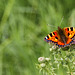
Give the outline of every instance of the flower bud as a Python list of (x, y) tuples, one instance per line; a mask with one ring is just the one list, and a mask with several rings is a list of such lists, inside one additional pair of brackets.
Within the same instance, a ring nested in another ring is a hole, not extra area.
[(46, 66), (45, 63), (43, 63), (39, 65), (42, 67), (42, 68)]
[(39, 63), (41, 63), (45, 62), (45, 58), (43, 57), (39, 57), (38, 60)]
[(49, 58), (45, 58), (46, 61), (49, 61), (51, 59)]

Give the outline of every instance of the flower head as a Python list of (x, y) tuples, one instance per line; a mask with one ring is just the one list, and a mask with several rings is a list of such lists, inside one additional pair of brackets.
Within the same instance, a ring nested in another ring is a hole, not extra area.
[(38, 60), (39, 63), (41, 63), (45, 62), (45, 58), (43, 57), (39, 57)]

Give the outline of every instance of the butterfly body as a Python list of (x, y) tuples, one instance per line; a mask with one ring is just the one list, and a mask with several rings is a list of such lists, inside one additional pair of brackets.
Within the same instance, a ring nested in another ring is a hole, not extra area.
[(73, 42), (75, 34), (75, 28), (73, 27), (68, 27), (62, 28), (58, 27), (58, 30), (54, 31), (49, 34), (44, 38), (45, 40), (45, 41), (54, 43), (55, 44), (59, 47), (65, 47), (71, 45)]

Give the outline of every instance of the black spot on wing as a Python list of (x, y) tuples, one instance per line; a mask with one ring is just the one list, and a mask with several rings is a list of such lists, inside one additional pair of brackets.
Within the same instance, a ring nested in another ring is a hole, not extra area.
[(49, 38), (49, 36), (47, 35), (48, 40)]
[(50, 33), (51, 38), (52, 37), (52, 33)]
[(69, 31), (69, 28), (66, 29)]
[(71, 31), (73, 31), (73, 27), (70, 27)]
[(54, 31), (53, 34), (55, 35)]
[(70, 34), (71, 33), (68, 33), (68, 37)]
[(58, 37), (54, 37), (57, 39), (58, 39)]

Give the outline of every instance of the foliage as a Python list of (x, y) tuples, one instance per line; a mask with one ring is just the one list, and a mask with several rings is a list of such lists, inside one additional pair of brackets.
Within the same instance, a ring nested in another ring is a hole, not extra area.
[(58, 49), (56, 48), (52, 49), (54, 48), (50, 48), (50, 54), (49, 58), (46, 58), (42, 57), (38, 58), (38, 62), (40, 62), (36, 65), (37, 67), (38, 70), (39, 68), (39, 72), (44, 75), (74, 75), (75, 73), (75, 55), (73, 54), (75, 54), (71, 46), (71, 51), (69, 47), (69, 51), (67, 48), (68, 51), (62, 51), (66, 49), (64, 48), (65, 49), (59, 48)]

